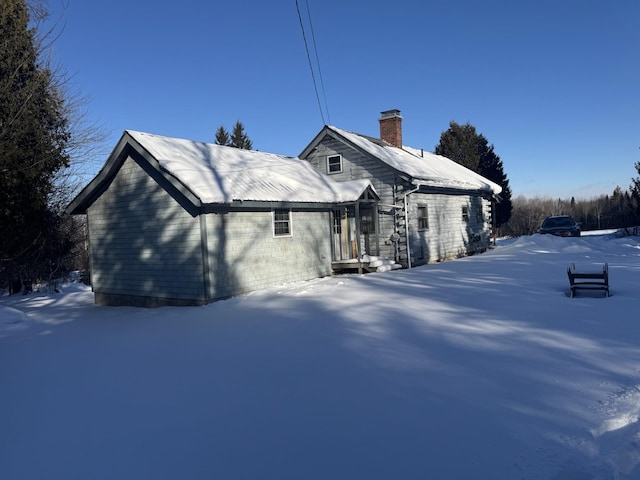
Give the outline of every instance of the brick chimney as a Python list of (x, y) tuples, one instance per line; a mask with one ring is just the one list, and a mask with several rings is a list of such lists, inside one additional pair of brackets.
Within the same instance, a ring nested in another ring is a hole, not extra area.
[(380, 130), (380, 138), (385, 141), (399, 148), (402, 148), (402, 117), (400, 114), (400, 110), (394, 109), (381, 112), (381, 117), (379, 118)]

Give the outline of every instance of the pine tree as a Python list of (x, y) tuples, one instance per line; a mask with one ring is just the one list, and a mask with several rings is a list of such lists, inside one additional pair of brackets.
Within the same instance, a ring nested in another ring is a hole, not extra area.
[(249, 138), (247, 134), (245, 133), (243, 124), (238, 120), (234, 126), (233, 131), (231, 135), (231, 140), (230, 145), (237, 148), (251, 150), (252, 148), (252, 142)]
[(636, 208), (636, 218), (633, 220), (640, 221), (640, 162), (636, 162), (634, 166), (639, 176), (632, 178), (632, 183), (630, 187), (630, 191), (631, 195), (630, 201)]
[(475, 127), (468, 123), (460, 125), (452, 121), (448, 130), (442, 132), (440, 142), (435, 148), (435, 153), (446, 157), (476, 172), (502, 187), (501, 201), (495, 205), (496, 218), (496, 226), (499, 227), (508, 222), (512, 211), (511, 191), (508, 178), (504, 171), (503, 164), (499, 156), (495, 153), (494, 148), (483, 135), (477, 133)]
[(480, 158), (481, 154), (478, 147), (478, 135), (475, 128), (468, 123), (462, 126), (451, 120), (448, 130), (442, 132), (439, 145), (436, 146), (435, 153), (446, 157), (474, 171), (478, 172)]
[(217, 130), (215, 136), (215, 143), (219, 145), (228, 146), (230, 145), (230, 138), (229, 134), (226, 130), (222, 124)]
[(55, 175), (67, 166), (69, 161), (66, 148), (70, 139), (68, 120), (65, 115), (65, 102), (55, 83), (52, 71), (40, 61), (35, 29), (29, 26), (29, 14), (25, 0), (3, 0), (0, 4), (0, 274), (4, 279), (14, 271), (32, 272), (37, 264), (46, 258), (50, 260), (48, 253), (68, 245), (58, 236), (59, 217), (50, 208), (50, 197), (54, 189)]
[(218, 128), (215, 135), (215, 143), (219, 145), (230, 146), (238, 148), (252, 150), (252, 142), (246, 133), (245, 133), (243, 124), (238, 120), (234, 126), (231, 136), (222, 125)]
[(501, 186), (502, 188), (500, 195), (501, 200), (495, 206), (495, 216), (496, 226), (499, 227), (505, 224), (509, 221), (512, 211), (512, 194), (508, 179), (504, 169), (503, 164), (499, 156), (495, 153), (493, 145), (487, 145), (483, 136), (481, 136), (484, 146), (480, 149), (485, 151), (483, 151), (480, 158), (478, 172), (484, 177)]

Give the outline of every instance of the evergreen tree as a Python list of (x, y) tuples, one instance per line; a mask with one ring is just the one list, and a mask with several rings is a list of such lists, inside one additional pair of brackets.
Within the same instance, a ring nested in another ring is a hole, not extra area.
[(446, 157), (474, 171), (478, 172), (480, 157), (479, 145), (478, 143), (479, 137), (474, 127), (468, 123), (462, 126), (451, 120), (448, 130), (442, 132), (439, 145), (436, 146), (435, 153)]
[(478, 171), (481, 175), (502, 187), (500, 195), (501, 201), (495, 205), (495, 214), (496, 226), (499, 227), (508, 222), (512, 212), (512, 203), (511, 199), (512, 193), (510, 188), (509, 181), (504, 171), (503, 164), (499, 156), (495, 153), (493, 145), (487, 145), (486, 139), (480, 135), (482, 144)]
[(631, 200), (637, 208), (636, 215), (637, 213), (637, 219), (640, 219), (640, 162), (636, 162), (634, 166), (639, 176), (632, 179), (632, 183), (630, 187), (631, 196)]
[(243, 124), (238, 120), (234, 126), (231, 136), (222, 125), (218, 128), (215, 135), (215, 143), (219, 145), (230, 146), (242, 149), (252, 150), (252, 142), (246, 133), (245, 133)]
[(40, 62), (36, 32), (29, 24), (29, 14), (25, 0), (3, 0), (0, 4), (0, 276), (5, 281), (12, 273), (21, 272), (23, 276), (32, 274), (44, 260), (52, 261), (49, 253), (69, 247), (59, 235), (60, 216), (49, 207), (56, 174), (67, 166), (69, 161), (66, 149), (70, 138), (68, 120), (65, 115), (65, 102), (56, 85), (54, 75), (47, 65)]
[(222, 124), (217, 130), (215, 136), (215, 143), (219, 145), (228, 146), (230, 145), (230, 138), (229, 134), (226, 130)]
[(512, 211), (511, 191), (508, 179), (501, 160), (494, 150), (494, 146), (489, 144), (487, 139), (481, 134), (477, 133), (475, 127), (468, 123), (460, 125), (452, 121), (448, 130), (442, 132), (440, 142), (435, 149), (435, 153), (446, 157), (476, 172), (502, 187), (501, 201), (495, 205), (495, 214), (496, 226), (499, 227), (508, 222)]
[(231, 140), (230, 145), (237, 148), (251, 150), (252, 148), (252, 142), (249, 138), (247, 134), (245, 133), (243, 124), (238, 120), (234, 126), (231, 136)]

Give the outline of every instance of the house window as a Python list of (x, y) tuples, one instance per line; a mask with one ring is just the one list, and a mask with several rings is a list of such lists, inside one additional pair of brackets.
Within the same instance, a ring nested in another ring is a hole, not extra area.
[(338, 209), (337, 209), (333, 211), (333, 233), (336, 234), (341, 234), (342, 232), (342, 211)]
[(424, 230), (429, 228), (428, 223), (428, 211), (427, 206), (421, 205), (417, 207), (418, 227), (418, 229)]
[(361, 234), (371, 234), (375, 233), (375, 226), (373, 214), (374, 213), (372, 209), (362, 209), (360, 216), (360, 228)]
[(329, 174), (342, 172), (342, 159), (341, 155), (336, 155), (327, 157), (327, 170)]
[(463, 206), (462, 209), (462, 219), (464, 223), (469, 223), (469, 207), (467, 206)]
[(276, 209), (273, 213), (274, 235), (277, 236), (291, 236), (291, 225), (290, 210), (286, 209)]

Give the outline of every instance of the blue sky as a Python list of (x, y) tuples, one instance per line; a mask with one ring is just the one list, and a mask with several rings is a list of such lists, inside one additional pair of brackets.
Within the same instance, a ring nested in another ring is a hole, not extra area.
[(223, 124), (229, 131), (238, 118), (243, 122), (256, 150), (297, 156), (326, 123), (367, 135), (378, 136), (380, 111), (396, 108), (402, 111), (405, 145), (432, 151), (451, 121), (470, 123), (493, 144), (510, 180), (513, 195), (587, 198), (612, 192), (617, 185), (628, 189), (640, 151), (640, 2), (629, 0), (448, 1), (390, 0), (299, 0), (308, 42), (314, 48), (306, 8), (310, 9), (321, 72), (316, 71), (324, 110), (324, 121), (318, 106), (294, 0), (184, 0), (178, 3), (146, 0), (91, 2), (83, 0), (48, 0), (48, 8), (60, 34), (54, 45), (54, 58), (72, 77), (72, 88), (90, 98), (88, 117), (107, 128), (111, 149), (125, 129), (213, 142), (216, 129)]

